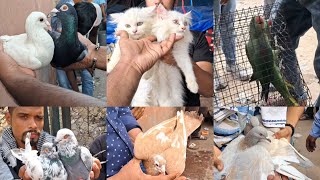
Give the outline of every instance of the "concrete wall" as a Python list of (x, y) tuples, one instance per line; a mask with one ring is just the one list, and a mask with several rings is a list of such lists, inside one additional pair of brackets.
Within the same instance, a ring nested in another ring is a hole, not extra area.
[(20, 34), (25, 32), (24, 27), (26, 17), (33, 11), (40, 11), (46, 14), (48, 14), (54, 6), (54, 0), (1, 0), (0, 3), (0, 35), (4, 35), (5, 34), (9, 35)]

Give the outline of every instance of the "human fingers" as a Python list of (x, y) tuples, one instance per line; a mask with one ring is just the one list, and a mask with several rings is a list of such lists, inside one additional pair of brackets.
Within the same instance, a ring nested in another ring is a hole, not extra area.
[(119, 30), (121, 31), (117, 31), (116, 34), (116, 35), (120, 37), (120, 39), (129, 39), (129, 36), (127, 32), (123, 30)]

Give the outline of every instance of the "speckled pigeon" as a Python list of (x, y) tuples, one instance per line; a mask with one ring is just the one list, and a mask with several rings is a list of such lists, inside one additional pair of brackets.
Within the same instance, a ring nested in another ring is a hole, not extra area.
[(92, 169), (93, 162), (93, 158), (89, 150), (86, 148), (78, 145), (78, 142), (74, 134), (71, 130), (64, 128), (65, 129), (60, 129), (57, 133), (57, 135), (55, 141), (56, 146), (57, 144), (58, 152), (59, 156), (68, 174), (68, 180), (77, 180), (81, 179), (86, 180), (90, 179), (89, 174)]

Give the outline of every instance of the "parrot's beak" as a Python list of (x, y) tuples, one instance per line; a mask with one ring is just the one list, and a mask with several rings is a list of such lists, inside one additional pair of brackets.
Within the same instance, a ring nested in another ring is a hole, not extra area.
[(58, 10), (56, 8), (52, 9), (52, 11), (46, 16), (49, 18), (56, 16), (59, 11), (60, 10)]

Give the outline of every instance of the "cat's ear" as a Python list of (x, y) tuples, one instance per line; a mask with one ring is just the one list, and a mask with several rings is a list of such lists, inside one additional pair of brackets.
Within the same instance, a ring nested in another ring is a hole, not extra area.
[(157, 11), (157, 6), (150, 6), (152, 7), (147, 7), (142, 9), (142, 10), (147, 16), (152, 17), (156, 15)]
[(113, 22), (118, 23), (120, 22), (120, 20), (124, 13), (114, 13), (110, 14), (111, 17)]
[(192, 18), (192, 14), (190, 10), (189, 12), (188, 12), (185, 14), (184, 15), (187, 19), (191, 20)]
[(160, 3), (157, 8), (157, 14), (158, 18), (166, 18), (168, 14), (168, 12), (162, 4)]

